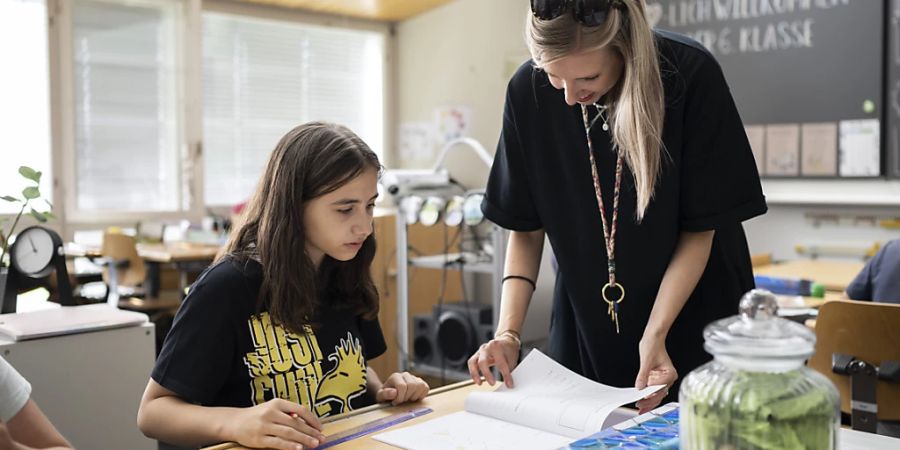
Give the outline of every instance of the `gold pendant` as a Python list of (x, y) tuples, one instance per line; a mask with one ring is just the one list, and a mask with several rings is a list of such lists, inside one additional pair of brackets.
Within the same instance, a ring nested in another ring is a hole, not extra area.
[[(625, 289), (617, 282), (612, 284), (606, 283), (601, 290), (602, 298), (608, 305), (608, 314), (615, 324), (617, 334), (619, 334), (618, 306), (625, 298)], [(619, 289), (622, 295), (616, 300), (610, 300), (607, 294), (607, 291), (610, 287)]]

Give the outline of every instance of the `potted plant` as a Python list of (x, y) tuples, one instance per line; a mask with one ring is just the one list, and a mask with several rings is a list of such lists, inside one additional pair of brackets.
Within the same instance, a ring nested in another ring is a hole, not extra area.
[[(14, 234), (21, 218), (26, 212), (39, 222), (44, 223), (54, 217), (50, 211), (38, 211), (34, 206), (34, 202), (40, 201), (42, 197), (39, 188), (42, 173), (26, 166), (20, 166), (18, 172), (26, 181), (28, 185), (22, 190), (20, 197), (10, 195), (0, 196), (3, 201), (21, 205), (18, 212), (12, 220), (8, 229), (5, 227), (10, 218), (0, 218), (0, 305), (7, 295), (16, 295), (16, 293), (8, 293), (9, 265), (9, 252), (10, 240)], [(52, 205), (47, 199), (42, 200), (52, 209)]]

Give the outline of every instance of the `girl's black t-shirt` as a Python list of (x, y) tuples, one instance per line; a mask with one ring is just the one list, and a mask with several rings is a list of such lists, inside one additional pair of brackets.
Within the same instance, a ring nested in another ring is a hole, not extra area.
[[(580, 106), (567, 106), (563, 92), (552, 87), (545, 72), (534, 68), (531, 61), (524, 63), (509, 82), (501, 135), (482, 207), (486, 217), (506, 229), (521, 231), (545, 230), (558, 262), (550, 335), (550, 355), (569, 368), (589, 378), (614, 386), (633, 386), (639, 369), (638, 346), (665, 272), (673, 256), (680, 233), (716, 230), (711, 253), (702, 277), (667, 335), (667, 349), (681, 378), (709, 358), (702, 346), (702, 327), (717, 319), (735, 314), (740, 297), (754, 286), (748, 247), (741, 222), (767, 212), (754, 158), (740, 117), (719, 64), (702, 46), (686, 37), (657, 30), (656, 39), (665, 98), (664, 147), (663, 167), (651, 202), (641, 223), (636, 222), (636, 195), (632, 175), (624, 163), (615, 247), (616, 278), (626, 292), (618, 312), (620, 330), (617, 334), (600, 291), (608, 280), (607, 261), (601, 219), (593, 186), (588, 151)], [(595, 125), (591, 133), (607, 218), (611, 219), (616, 156), (612, 150), (610, 133)], [(591, 119), (598, 113), (591, 106)]]
[(379, 322), (329, 307), (330, 301), (324, 301), (315, 328), (306, 328), (304, 333), (295, 333), (273, 323), (267, 311), (257, 311), (257, 297), (262, 281), (261, 265), (252, 260), (241, 262), (229, 257), (207, 269), (192, 286), (176, 316), (151, 375), (155, 381), (189, 402), (205, 406), (250, 407), (278, 397), (302, 404), (319, 416), (324, 417), (356, 409), (374, 403), (374, 393), (367, 393), (366, 361), (384, 353), (386, 346)]

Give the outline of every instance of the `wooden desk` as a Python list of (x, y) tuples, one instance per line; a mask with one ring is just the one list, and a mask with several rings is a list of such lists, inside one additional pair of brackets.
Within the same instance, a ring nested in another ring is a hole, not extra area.
[(778, 295), (776, 297), (780, 309), (793, 308), (811, 308), (816, 309), (822, 306), (825, 302), (845, 299), (845, 296), (843, 292), (835, 291), (826, 291), (824, 297), (820, 298), (818, 297), (800, 296)]
[[(419, 423), (445, 415), (463, 410), (465, 397), (473, 391), (487, 391), (494, 388), (485, 383), (477, 387), (470, 381), (465, 381), (434, 390), (421, 402), (394, 407), (386, 407), (378, 405), (336, 417), (331, 421), (325, 424), (324, 431), (326, 435), (331, 435), (392, 414), (408, 411), (418, 407), (425, 406), (432, 408), (434, 412), (410, 420), (389, 429), (391, 430)], [(895, 449), (900, 448), (900, 439), (841, 428), (838, 437), (840, 448), (847, 450), (866, 450)], [(370, 449), (377, 450), (396, 450), (396, 447), (376, 441), (372, 436), (386, 429), (332, 447), (338, 450)], [(252, 450), (234, 443), (225, 443), (204, 448), (203, 450)]]
[(174, 264), (179, 274), (179, 293), (183, 296), (188, 285), (188, 277), (191, 272), (200, 272), (213, 261), (221, 247), (217, 245), (191, 243), (187, 242), (176, 242), (172, 243), (150, 244), (137, 244), (138, 255), (145, 261), (147, 271), (145, 287), (148, 296), (157, 297), (159, 292), (160, 265), (170, 263)]
[(864, 262), (846, 261), (802, 260), (792, 260), (753, 268), (754, 274), (780, 277), (797, 278), (805, 278), (823, 284), (827, 290), (843, 292), (853, 279), (864, 266)]
[[(470, 381), (465, 381), (435, 389), (422, 401), (394, 407), (381, 405), (376, 405), (333, 418), (324, 425), (324, 435), (329, 436), (380, 418), (424, 406), (433, 409), (431, 413), (412, 419), (390, 428), (391, 430), (419, 423), (445, 415), (463, 410), (465, 397), (473, 391), (488, 391), (494, 389), (499, 385), (492, 387), (485, 383), (480, 386), (476, 386)], [(396, 447), (374, 440), (372, 437), (376, 432), (338, 445), (332, 448), (343, 450), (363, 449), (367, 450), (390, 449), (396, 450)], [(251, 450), (235, 443), (225, 443), (205, 448), (203, 450)]]
[[(160, 282), (160, 264), (174, 264), (179, 273), (179, 292), (183, 294), (188, 284), (188, 273), (201, 271), (213, 260), (222, 246), (210, 244), (202, 244), (187, 242), (172, 242), (170, 243), (156, 243), (152, 244), (140, 243), (136, 245), (137, 253), (146, 263), (145, 291), (149, 297), (158, 297)], [(82, 247), (75, 245), (67, 245), (65, 251), (68, 257), (78, 257), (98, 258), (103, 256), (99, 247)]]
[(138, 255), (146, 261), (158, 263), (200, 262), (213, 260), (222, 246), (209, 244), (201, 244), (186, 242), (173, 242), (175, 243), (155, 244), (137, 244)]
[[(171, 243), (156, 243), (150, 244), (140, 243), (136, 245), (138, 255), (146, 261), (160, 263), (171, 263), (195, 261), (212, 261), (222, 246), (210, 244), (201, 244), (186, 242), (173, 242)], [(103, 256), (99, 247), (85, 247), (70, 243), (65, 248), (66, 255), (72, 257), (98, 258)]]

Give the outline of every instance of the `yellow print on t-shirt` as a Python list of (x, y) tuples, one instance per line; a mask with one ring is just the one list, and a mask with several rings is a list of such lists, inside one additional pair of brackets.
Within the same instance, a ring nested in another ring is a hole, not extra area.
[(251, 379), (252, 404), (261, 404), (273, 398), (280, 398), (302, 404), (322, 417), (350, 410), (350, 401), (366, 392), (366, 367), (359, 341), (349, 333), (346, 340), (342, 339), (328, 359), (334, 363), (334, 368), (324, 375), (322, 369), (323, 355), (312, 328), (304, 325), (303, 334), (288, 333), (282, 326), (273, 324), (267, 312), (250, 317), (248, 321), (255, 351), (247, 353), (243, 359)]
[(350, 401), (366, 392), (366, 367), (358, 339), (354, 339), (352, 335), (348, 332), (346, 340), (340, 339), (340, 346), (335, 346), (335, 352), (327, 357), (335, 363), (333, 369), (327, 373), (319, 384), (316, 399), (316, 415), (323, 416), (329, 414), (329, 409), (333, 415), (350, 410)]

